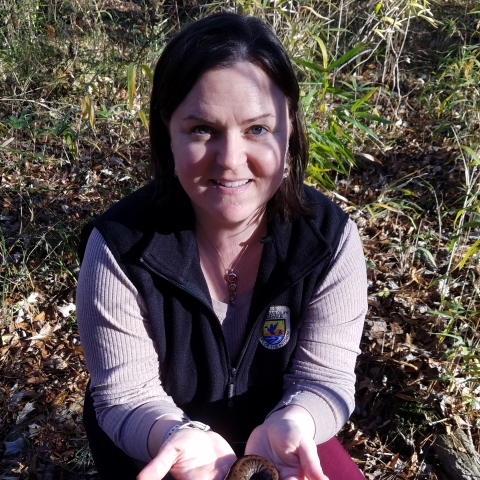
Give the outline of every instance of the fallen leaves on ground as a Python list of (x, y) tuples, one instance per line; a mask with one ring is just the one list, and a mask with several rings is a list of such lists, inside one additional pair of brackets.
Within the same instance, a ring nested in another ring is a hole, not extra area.
[[(438, 222), (438, 208), (447, 209), (443, 196), (453, 195), (460, 183), (461, 170), (455, 166), (454, 152), (446, 153), (440, 149), (429, 154), (386, 156), (380, 162), (363, 162), (358, 170), (339, 182), (340, 188), (332, 198), (348, 211), (359, 227), (367, 259), (369, 288), (369, 309), (357, 369), (357, 402), (354, 414), (340, 435), (347, 449), (356, 460), (368, 479), (398, 478), (435, 479), (439, 466), (431, 446), (436, 433), (446, 429), (467, 428), (478, 438), (476, 427), (477, 392), (472, 390), (459, 369), (457, 375), (451, 373), (455, 366), (444, 354), (454, 341), (441, 335), (448, 323), (448, 315), (441, 316), (441, 280), (448, 268), (449, 232), (453, 232), (453, 219), (443, 212), (444, 219), (440, 229)], [(0, 464), (4, 474), (17, 478), (46, 478), (52, 472), (68, 479), (95, 478), (95, 470), (90, 458), (81, 419), (83, 396), (88, 378), (74, 319), (74, 299), (75, 277), (67, 277), (60, 282), (45, 282), (43, 291), (6, 298), (3, 308), (9, 319), (1, 329), (0, 366), (1, 381), (0, 394), (1, 419), (0, 428), (4, 451)], [(8, 238), (20, 242), (18, 235), (40, 235), (62, 222), (81, 222), (123, 194), (123, 190), (117, 190), (108, 198), (103, 195), (114, 175), (117, 183), (125, 172), (118, 171), (113, 175), (98, 178), (97, 189), (88, 186), (56, 191), (53, 203), (51, 193), (46, 191), (33, 208), (33, 220), (25, 221), (25, 211), (17, 207), (25, 202), (24, 196), (8, 193), (1, 218), (9, 218), (10, 225), (24, 222), (23, 232), (13, 231)], [(40, 270), (46, 251), (37, 258), (33, 253), (30, 259), (34, 276), (43, 274)], [(411, 211), (401, 208), (408, 197), (406, 183), (414, 198)], [(90, 170), (92, 175), (106, 167), (104, 159)], [(8, 183), (1, 183), (4, 191), (14, 185), (12, 174)], [(9, 255), (22, 251), (13, 244)], [(443, 167), (437, 168), (438, 158), (443, 155)], [(49, 215), (49, 220), (38, 221), (41, 215)], [(72, 212), (82, 212), (80, 220)], [(434, 198), (431, 209), (426, 203)], [(453, 283), (449, 289), (461, 288)]]

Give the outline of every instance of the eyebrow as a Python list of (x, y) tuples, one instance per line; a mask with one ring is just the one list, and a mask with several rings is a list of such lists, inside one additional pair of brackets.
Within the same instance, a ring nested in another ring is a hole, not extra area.
[[(191, 120), (201, 121), (211, 125), (216, 125), (219, 123), (215, 121), (207, 118), (200, 115), (192, 114), (190, 114), (183, 118), (182, 122), (186, 121)], [(266, 113), (245, 120), (240, 124), (242, 125), (249, 124), (261, 119), (269, 117), (275, 118), (275, 115), (274, 115), (270, 113)]]

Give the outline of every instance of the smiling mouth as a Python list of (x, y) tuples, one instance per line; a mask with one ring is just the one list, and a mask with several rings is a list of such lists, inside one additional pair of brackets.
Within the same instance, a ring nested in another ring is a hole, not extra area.
[(220, 185), (229, 188), (233, 188), (245, 185), (246, 184), (250, 181), (248, 180), (243, 180), (232, 182), (221, 181), (213, 180), (217, 185)]

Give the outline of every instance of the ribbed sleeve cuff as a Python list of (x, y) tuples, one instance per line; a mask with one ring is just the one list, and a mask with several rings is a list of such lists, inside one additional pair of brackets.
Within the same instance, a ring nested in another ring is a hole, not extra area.
[(270, 415), (274, 412), (279, 410), (289, 405), (297, 405), (302, 407), (309, 412), (313, 419), (315, 424), (315, 434), (314, 439), (317, 445), (325, 442), (332, 438), (338, 431), (337, 424), (334, 413), (325, 400), (313, 393), (306, 391), (299, 391), (291, 394), (287, 393), (269, 414)]
[(150, 431), (156, 421), (162, 416), (168, 414), (175, 414), (182, 418), (186, 417), (182, 410), (173, 405), (165, 404), (160, 411), (157, 405), (144, 405), (132, 412), (125, 424), (119, 439), (119, 445), (129, 456), (147, 463), (152, 460), (148, 450), (148, 439)]

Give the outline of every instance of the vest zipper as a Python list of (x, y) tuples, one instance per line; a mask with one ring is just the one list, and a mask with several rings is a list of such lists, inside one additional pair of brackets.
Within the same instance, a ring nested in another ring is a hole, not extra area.
[[(229, 407), (233, 406), (233, 402), (231, 399), (234, 395), (236, 391), (236, 377), (246, 353), (247, 350), (253, 340), (253, 336), (258, 324), (263, 320), (263, 316), (259, 316), (253, 326), (246, 341), (243, 346), (237, 361), (236, 368), (231, 368), (231, 383), (229, 386)], [(231, 394), (230, 396), (230, 392), (234, 392)]]
[(228, 403), (228, 407), (231, 408), (233, 407), (233, 402), (232, 398), (234, 397), (236, 388), (236, 379), (237, 369), (233, 367), (231, 367), (229, 373), (229, 380), (227, 393)]

